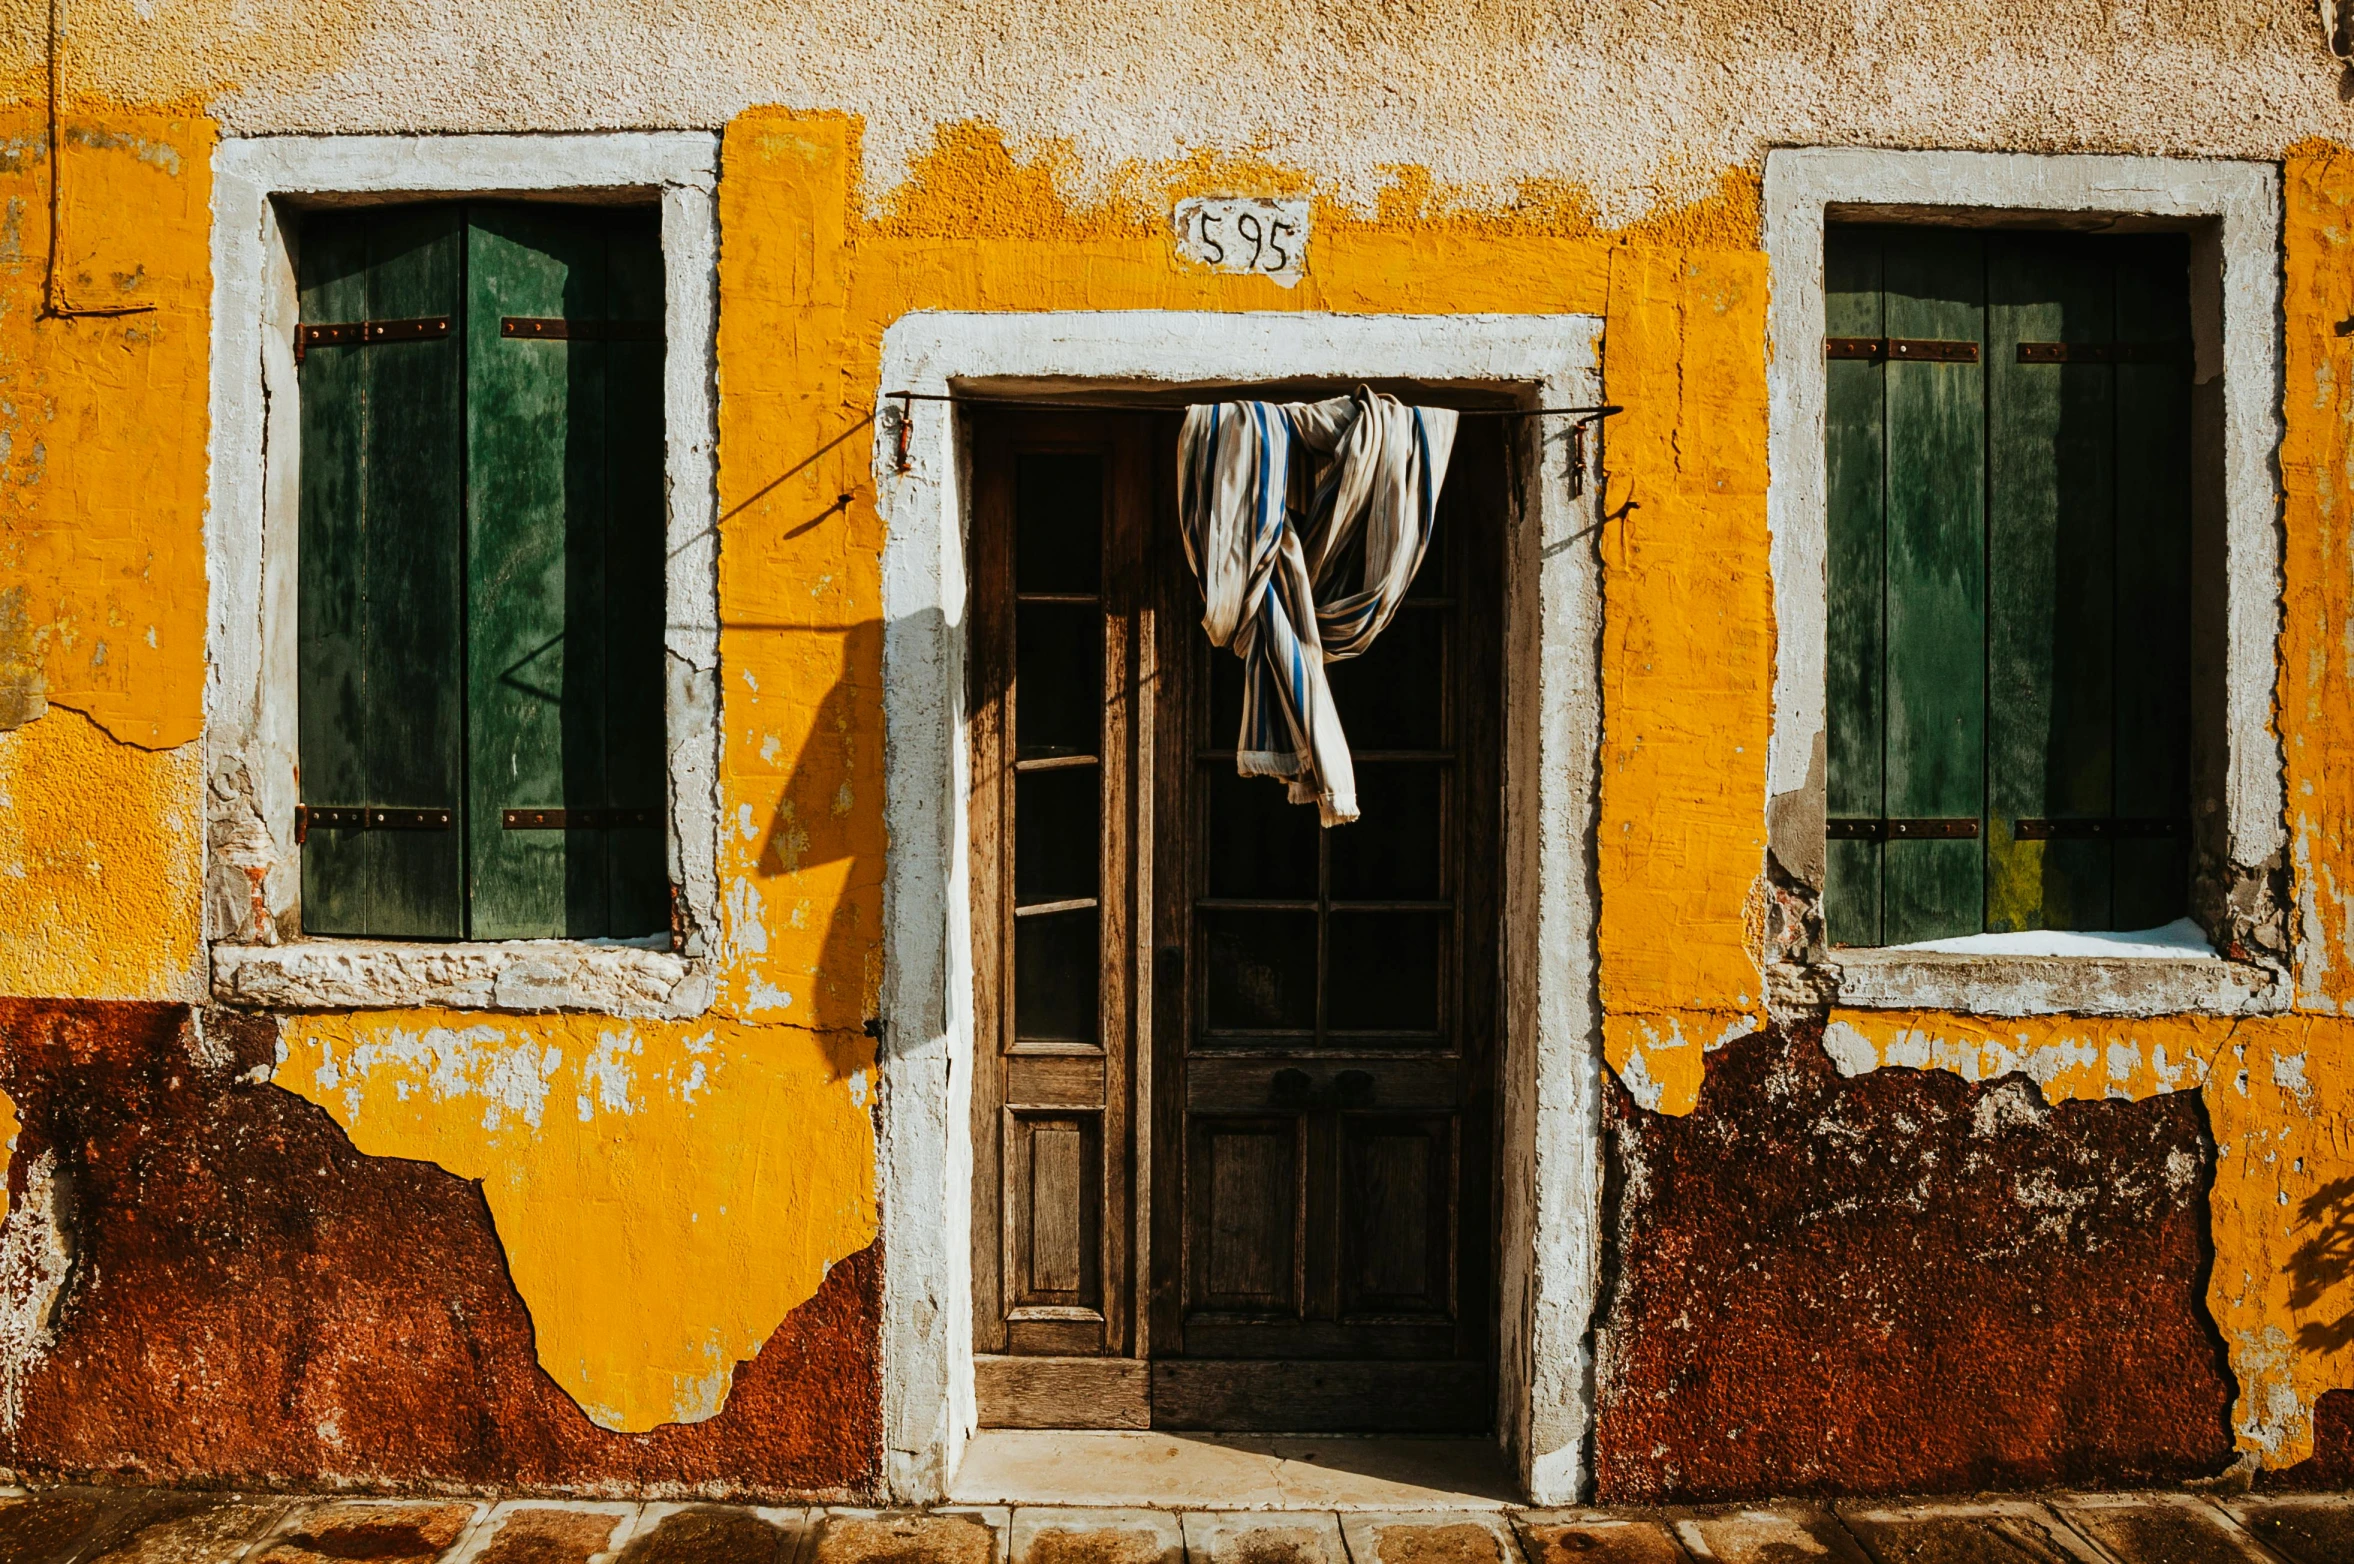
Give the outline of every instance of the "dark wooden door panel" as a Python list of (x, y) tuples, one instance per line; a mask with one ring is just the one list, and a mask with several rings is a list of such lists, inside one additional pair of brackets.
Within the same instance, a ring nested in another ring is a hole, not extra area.
[(1303, 1124), (1297, 1117), (1228, 1119), (1197, 1115), (1192, 1121), (1188, 1168), (1193, 1204), (1189, 1247), (1194, 1260), (1189, 1302), (1192, 1308), (1266, 1315), (1296, 1316), (1300, 1303), (1302, 1205), (1305, 1198)]
[(1494, 1426), (1493, 1395), (1485, 1365), (1472, 1362), (1221, 1361), (1188, 1359), (1156, 1360), (1152, 1366), (1152, 1420), (1155, 1427), (1242, 1432), (1476, 1433)]
[(1449, 1318), (1453, 1312), (1455, 1190), (1459, 1180), (1454, 1147), (1456, 1120), (1453, 1115), (1397, 1115), (1344, 1115), (1341, 1122), (1340, 1232), (1340, 1318), (1369, 1320), (1407, 1315)]

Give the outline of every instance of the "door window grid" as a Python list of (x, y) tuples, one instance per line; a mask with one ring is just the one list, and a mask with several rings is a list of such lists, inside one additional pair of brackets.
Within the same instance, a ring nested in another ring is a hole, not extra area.
[[(1445, 555), (1442, 539), (1389, 627), (1365, 657), (1329, 666), (1328, 677), (1352, 740), (1362, 731), (1394, 747), (1352, 748), (1364, 816), (1350, 825), (1322, 830), (1311, 807), (1292, 803), (1279, 779), (1236, 776), (1231, 736), (1239, 726), (1243, 664), (1195, 636), (1196, 686), (1205, 690), (1197, 715), (1196, 840), (1204, 844), (1196, 909), (1198, 1045), (1233, 1052), (1295, 1050), (1303, 1040), (1320, 1050), (1443, 1050), (1454, 1046), (1450, 977), (1457, 908), (1452, 847), (1457, 760), (1452, 688), (1455, 599), (1445, 594)], [(1432, 956), (1427, 986), (1413, 970), (1383, 969), (1383, 955), (1419, 947)], [(1295, 979), (1303, 966), (1313, 972), (1307, 994), (1298, 994)], [(1395, 743), (1418, 737), (1436, 741), (1419, 746)], [(1419, 888), (1424, 895), (1378, 894)]]

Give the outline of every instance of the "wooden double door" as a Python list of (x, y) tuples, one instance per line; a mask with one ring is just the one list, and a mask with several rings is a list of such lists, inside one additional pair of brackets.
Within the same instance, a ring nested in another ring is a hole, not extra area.
[(1355, 761), (1362, 818), (1328, 831), (1276, 781), (1235, 775), (1243, 668), (1201, 632), (1201, 601), (1174, 528), (1174, 415), (993, 412), (973, 422), (973, 862), (976, 1012), (974, 1278), (980, 1421), (986, 1426), (1479, 1433), (1493, 1427), (1502, 448), (1495, 420), (1467, 420), (1445, 485), (1435, 540), (1410, 597), (1368, 655), (1328, 670)]

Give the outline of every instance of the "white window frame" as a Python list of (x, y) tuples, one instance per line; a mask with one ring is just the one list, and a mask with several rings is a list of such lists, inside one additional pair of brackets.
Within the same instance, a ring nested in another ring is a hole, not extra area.
[[(1279, 381), (1384, 379), (1507, 390), (1528, 406), (1601, 402), (1600, 319), (1592, 316), (1378, 316), (1140, 311), (1012, 314), (911, 313), (884, 333), (873, 478), (888, 535), (884, 558), (887, 858), (882, 1076), (883, 1381), (887, 1487), (901, 1503), (939, 1499), (975, 1423), (971, 1274), (973, 1009), (968, 840), (966, 476), (951, 406), (914, 402), (901, 471), (898, 392), (1097, 393)], [(1576, 1499), (1590, 1464), (1595, 1372), (1586, 1335), (1598, 1293), (1601, 1212), (1600, 1063), (1593, 887), (1599, 709), (1598, 485), (1573, 485), (1568, 427), (1552, 418), (1523, 422), (1507, 547), (1501, 1199), (1499, 1432), (1535, 1502)]]
[[(1826, 218), (1894, 221), (1965, 214), (1984, 222), (2049, 220), (2054, 214), (2103, 214), (2179, 222), (2193, 231), (2195, 374), (2201, 383), (2223, 377), (2222, 454), (2226, 581), (2224, 809), (2231, 862), (2261, 866), (2285, 848), (2283, 754), (2273, 723), (2281, 617), (2281, 540), (2277, 456), (2281, 435), (2281, 194), (2278, 168), (2259, 162), (1843, 148), (1773, 149), (1766, 159), (1764, 234), (1771, 274), (1768, 511), (1778, 641), (1769, 770), (1769, 837), (1786, 867), (1823, 861), (1827, 511), (1824, 235)], [(1836, 952), (1836, 1004), (1865, 1008), (1939, 1008), (1993, 1015), (2227, 1013), (2283, 1008), (2289, 1000), (2285, 973), (2219, 957), (2143, 958), (1938, 955), (1892, 949)]]
[[(528, 136), (339, 136), (224, 139), (213, 168), (211, 406), (206, 540), (209, 584), (207, 713), (207, 919), (214, 995), (230, 1003), (289, 1008), (446, 1007), (688, 1017), (709, 1006), (718, 915), (717, 561), (713, 456), (717, 137), (706, 132)], [(299, 434), (292, 342), (298, 298), (280, 201), (353, 202), (497, 195), (658, 201), (665, 273), (666, 681), (669, 876), (681, 891), (681, 945), (585, 940), (436, 942), (297, 937), (301, 871), (293, 830), (298, 756), (296, 559)]]

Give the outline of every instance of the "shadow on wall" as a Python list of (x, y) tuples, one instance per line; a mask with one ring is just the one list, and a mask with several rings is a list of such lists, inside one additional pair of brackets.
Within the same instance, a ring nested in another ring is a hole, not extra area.
[[(2313, 1229), (2293, 1253), (2287, 1268), (2291, 1282), (2290, 1307), (2300, 1313), (2315, 1308), (2327, 1295), (2354, 1276), (2354, 1176), (2330, 1181), (2304, 1200), (2298, 1212), (2300, 1226)], [(2349, 1306), (2334, 1319), (2319, 1319), (2300, 1324), (2297, 1334), (2299, 1346), (2309, 1352), (2336, 1352), (2354, 1343), (2354, 1306)]]

